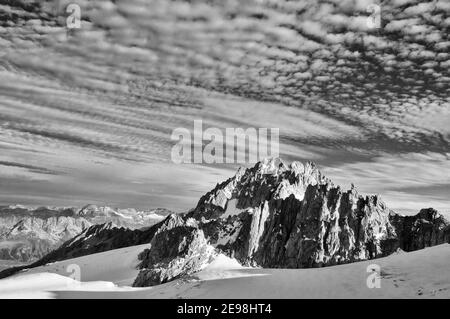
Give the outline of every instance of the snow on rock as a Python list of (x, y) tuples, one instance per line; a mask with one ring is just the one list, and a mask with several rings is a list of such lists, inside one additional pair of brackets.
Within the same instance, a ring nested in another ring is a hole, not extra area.
[(236, 259), (229, 257), (223, 254), (219, 254), (203, 269), (188, 278), (193, 279), (199, 281), (203, 281), (218, 280), (236, 278), (249, 277), (264, 276), (267, 274), (262, 274), (253, 272), (249, 272), (254, 268), (242, 266)]
[(237, 208), (237, 201), (236, 199), (232, 199), (227, 202), (225, 212), (224, 214), (219, 217), (226, 220), (229, 216), (234, 216), (239, 214), (244, 210)]
[(226, 269), (242, 269), (249, 268), (243, 266), (235, 259), (229, 257), (223, 254), (218, 254), (213, 260), (204, 270), (205, 271), (214, 270), (221, 269), (219, 270)]

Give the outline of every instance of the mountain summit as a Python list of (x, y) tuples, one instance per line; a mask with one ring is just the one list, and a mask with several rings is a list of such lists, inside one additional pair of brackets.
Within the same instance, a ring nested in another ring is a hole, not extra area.
[[(198, 260), (196, 271), (204, 267), (206, 257), (201, 243), (215, 248), (209, 252), (223, 252), (243, 264), (271, 268), (302, 268), (327, 266), (376, 258), (388, 255), (400, 250), (410, 251), (450, 241), (450, 224), (434, 209), (425, 209), (415, 216), (401, 216), (391, 211), (378, 195), (361, 196), (354, 187), (348, 190), (342, 190), (322, 174), (313, 162), (304, 164), (297, 162), (287, 165), (279, 159), (267, 159), (250, 168), (238, 170), (235, 176), (218, 185), (200, 199), (195, 209), (183, 216), (177, 216), (171, 227), (161, 226), (161, 233), (172, 233), (172, 240), (188, 229), (191, 236), (182, 236), (169, 247), (162, 249), (150, 249), (142, 255), (142, 271), (135, 283), (139, 287), (167, 281), (179, 276), (189, 255), (202, 255), (202, 259)], [(160, 246), (156, 235), (152, 242), (152, 247)], [(195, 268), (190, 265), (184, 271), (190, 273)], [(172, 249), (180, 246), (184, 247), (175, 254)], [(172, 275), (167, 269), (174, 270)]]
[(303, 268), (328, 266), (377, 258), (389, 255), (399, 250), (410, 251), (444, 243), (450, 241), (450, 223), (432, 208), (422, 210), (415, 216), (404, 216), (394, 213), (377, 195), (361, 196), (354, 187), (346, 191), (335, 185), (319, 171), (315, 164), (294, 162), (288, 165), (279, 159), (267, 159), (248, 169), (240, 168), (233, 177), (218, 185), (200, 199), (196, 207), (187, 213), (169, 215), (165, 220), (145, 230), (132, 230), (94, 226), (42, 259), (37, 265), (106, 250), (146, 243), (151, 243), (139, 256), (141, 270), (134, 283), (135, 286), (148, 286), (163, 283), (203, 269), (217, 254), (222, 253), (234, 258), (242, 264), (270, 268)]
[(304, 165), (296, 161), (288, 166), (278, 159), (270, 159), (259, 163), (247, 170), (239, 170), (235, 176), (202, 197), (197, 206), (188, 216), (196, 219), (212, 245), (234, 257), (244, 264), (252, 264), (264, 267), (278, 267), (297, 268), (326, 266), (375, 258), (388, 255), (400, 248), (407, 251), (418, 249), (448, 241), (449, 237), (449, 223), (433, 209), (423, 210), (419, 215), (412, 217), (403, 217), (392, 212), (378, 195), (361, 196), (354, 187), (345, 191), (335, 185), (318, 170), (315, 164), (309, 162)]

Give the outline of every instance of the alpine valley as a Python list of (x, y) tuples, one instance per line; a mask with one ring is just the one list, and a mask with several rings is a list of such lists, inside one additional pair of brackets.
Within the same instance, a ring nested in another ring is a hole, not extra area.
[(93, 225), (110, 222), (117, 227), (124, 227), (134, 229), (152, 225), (160, 221), (170, 212), (161, 209), (145, 212), (141, 212), (134, 209), (113, 209), (109, 207), (101, 207), (93, 205), (88, 205), (80, 209), (72, 208), (30, 207), (17, 205), (0, 207), (0, 260), (12, 263), (27, 263), (38, 260), (67, 241)]

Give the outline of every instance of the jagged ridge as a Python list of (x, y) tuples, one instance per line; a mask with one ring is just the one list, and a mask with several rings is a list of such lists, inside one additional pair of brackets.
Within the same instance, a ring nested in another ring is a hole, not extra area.
[(322, 175), (313, 163), (302, 164), (295, 162), (288, 166), (278, 159), (262, 161), (250, 169), (240, 169), (235, 176), (218, 185), (200, 199), (196, 208), (184, 215), (171, 215), (162, 222), (146, 230), (130, 232), (123, 229), (111, 228), (92, 228), (78, 238), (65, 244), (59, 249), (42, 260), (40, 264), (101, 251), (145, 243), (151, 244), (149, 249), (140, 254), (140, 273), (135, 282), (135, 286), (145, 286), (159, 284), (202, 269), (215, 254), (222, 252), (235, 258), (243, 264), (270, 267), (298, 268), (327, 266), (376, 258), (388, 255), (400, 249), (410, 251), (450, 241), (450, 224), (435, 209), (425, 209), (415, 216), (402, 216), (392, 212), (378, 196), (360, 196), (355, 188), (344, 191)]
[[(379, 196), (361, 196), (354, 187), (347, 191), (343, 191), (323, 175), (313, 163), (302, 164), (295, 162), (288, 166), (278, 159), (264, 160), (248, 170), (240, 169), (235, 176), (220, 184), (201, 198), (196, 208), (181, 218), (187, 224), (185, 228), (197, 232), (203, 232), (208, 245), (235, 258), (243, 264), (265, 267), (301, 268), (327, 266), (376, 258), (388, 255), (400, 249), (410, 251), (450, 241), (450, 227), (448, 222), (433, 209), (422, 210), (418, 215), (406, 217), (396, 214), (389, 209)], [(148, 252), (142, 257), (142, 271), (134, 285), (141, 286), (152, 285), (170, 280), (167, 275), (158, 282), (161, 267), (153, 267), (159, 263), (147, 258), (152, 252)], [(165, 266), (177, 274), (172, 279), (179, 277), (182, 272), (179, 265), (172, 266), (166, 261)], [(200, 251), (201, 247), (194, 241), (188, 241), (189, 251)], [(174, 243), (174, 247), (187, 244), (183, 241)], [(203, 265), (201, 261), (197, 265), (197, 270), (202, 269)], [(186, 273), (194, 272), (192, 264)], [(181, 220), (175, 228), (182, 229)]]

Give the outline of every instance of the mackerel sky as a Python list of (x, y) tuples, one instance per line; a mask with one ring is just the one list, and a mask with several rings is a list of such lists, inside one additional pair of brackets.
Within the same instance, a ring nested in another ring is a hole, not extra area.
[[(450, 0), (418, 1), (407, 0), (377, 1), (193, 0), (18, 1), (0, 1), (0, 203), (70, 206), (91, 203), (122, 207), (150, 208), (161, 207), (182, 211), (194, 206), (201, 195), (235, 173), (236, 165), (176, 165), (171, 161), (172, 131), (179, 127), (193, 129), (193, 120), (202, 120), (205, 127), (280, 128), (280, 155), (287, 162), (313, 160), (330, 179), (346, 188), (353, 182), (362, 194), (380, 194), (391, 208), (406, 213), (414, 213), (424, 207), (434, 207), (445, 213), (450, 212), (450, 38)], [(68, 33), (65, 9), (70, 2), (81, 6), (81, 28)], [(371, 3), (381, 7), (381, 26), (373, 29), (367, 22)]]

